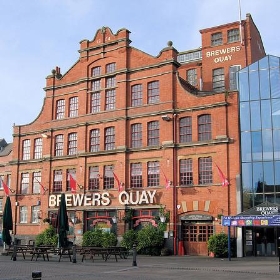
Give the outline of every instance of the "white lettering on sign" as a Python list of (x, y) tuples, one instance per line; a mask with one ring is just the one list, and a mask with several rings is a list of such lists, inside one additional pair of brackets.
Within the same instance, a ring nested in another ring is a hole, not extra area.
[[(108, 206), (111, 202), (110, 195), (107, 191), (103, 193), (83, 194), (66, 194), (65, 196), (66, 202), (66, 206), (75, 206), (73, 207), (82, 206)], [(156, 193), (156, 189), (152, 191), (143, 191), (129, 192), (123, 191), (119, 193), (119, 203), (122, 205), (133, 205), (150, 204), (154, 203), (154, 198)], [(58, 207), (61, 199), (61, 195), (49, 195), (49, 207)]]
[(139, 192), (141, 191), (137, 191), (134, 193), (129, 193), (125, 191), (122, 191), (119, 195), (119, 200), (120, 204), (124, 205), (133, 204), (133, 205), (140, 204), (146, 204), (153, 203), (154, 197), (156, 193), (156, 190), (152, 191), (145, 191)]
[(265, 215), (278, 214), (278, 207), (276, 206), (272, 207), (274, 206), (270, 207), (256, 207), (256, 211), (261, 212), (261, 215)]
[(241, 46), (237, 46), (233, 47), (227, 48), (215, 50), (206, 52), (206, 56), (207, 58), (212, 57), (214, 57), (214, 61), (215, 63), (219, 63), (229, 61), (233, 60), (232, 59), (232, 53), (238, 52), (241, 50)]

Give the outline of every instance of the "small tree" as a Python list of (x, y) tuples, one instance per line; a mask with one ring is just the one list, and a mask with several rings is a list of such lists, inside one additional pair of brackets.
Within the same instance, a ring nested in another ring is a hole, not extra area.
[(115, 246), (117, 243), (117, 236), (113, 233), (105, 232), (101, 229), (100, 228), (96, 228), (92, 231), (86, 231), (83, 235), (82, 246), (89, 246), (104, 247)]
[(53, 246), (57, 245), (58, 241), (58, 237), (55, 230), (53, 226), (50, 225), (50, 226), (41, 233), (36, 236), (35, 240), (35, 244), (36, 246), (43, 245), (49, 245)]
[(125, 248), (129, 250), (132, 249), (133, 245), (137, 243), (137, 235), (136, 231), (135, 231), (131, 229), (131, 230), (126, 231), (123, 236), (123, 239), (121, 241), (121, 245), (125, 247)]

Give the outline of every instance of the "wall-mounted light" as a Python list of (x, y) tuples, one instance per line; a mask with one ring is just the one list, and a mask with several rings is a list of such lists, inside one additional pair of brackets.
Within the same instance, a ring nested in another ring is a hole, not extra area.
[(50, 135), (48, 135), (44, 133), (43, 133), (40, 135), (44, 138), (50, 138)]
[(171, 119), (172, 118), (167, 115), (160, 116), (162, 117), (162, 120), (166, 121), (170, 121)]
[(162, 215), (159, 216), (161, 222), (164, 223), (166, 222), (166, 216)]

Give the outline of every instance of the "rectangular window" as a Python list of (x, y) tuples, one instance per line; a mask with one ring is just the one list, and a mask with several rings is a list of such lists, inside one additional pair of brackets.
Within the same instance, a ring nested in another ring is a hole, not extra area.
[(74, 169), (67, 169), (67, 176), (66, 187), (66, 191), (71, 191), (70, 180), (70, 178), (69, 173), (76, 182), (76, 170)]
[(29, 185), (29, 173), (22, 173), (21, 176), (21, 194), (26, 194), (28, 193)]
[(206, 184), (211, 184), (212, 182), (212, 158), (210, 157), (206, 157), (208, 158), (199, 158), (199, 184), (205, 185)]
[(217, 92), (221, 92), (225, 90), (225, 81), (224, 68), (216, 68), (218, 69), (213, 69), (213, 78), (212, 76), (213, 82), (213, 91)]
[(158, 161), (154, 161), (152, 162), (148, 162), (148, 187), (150, 187), (159, 186), (160, 172), (159, 163)]
[(34, 194), (38, 194), (41, 193), (41, 185), (40, 187), (41, 179), (41, 172), (33, 172), (33, 192)]
[(131, 169), (130, 184), (131, 188), (141, 188), (143, 187), (142, 172), (142, 164), (140, 163), (132, 163), (131, 165)]
[(136, 123), (138, 124), (132, 124), (131, 127), (131, 147), (133, 148), (137, 148), (142, 147), (142, 124)]
[(156, 81), (148, 83), (148, 104), (157, 103), (159, 102), (159, 81)]
[(113, 166), (109, 165), (111, 166), (104, 166), (104, 172), (103, 185), (104, 183), (103, 188), (106, 189), (113, 189), (114, 187), (114, 179), (113, 170)]
[(42, 218), (40, 215), (40, 206), (32, 206), (31, 211), (32, 211), (31, 215), (32, 213), (31, 222), (34, 223), (39, 223), (39, 217)]
[(34, 141), (34, 159), (38, 159), (42, 158), (42, 138), (36, 138)]
[(0, 212), (2, 215), (3, 211), (3, 198), (0, 198)]
[(116, 63), (110, 63), (106, 65), (106, 71), (107, 75), (108, 73), (112, 73), (115, 72), (116, 68)]
[(187, 142), (191, 142), (192, 140), (192, 117), (182, 117), (184, 118), (180, 118), (179, 123), (180, 142), (181, 143)]
[(143, 96), (142, 85), (140, 84), (136, 84), (138, 85), (133, 85), (131, 88), (131, 105), (132, 107), (141, 106), (143, 101), (143, 99), (142, 101), (143, 97), (142, 94)]
[(101, 74), (101, 67), (99, 66), (95, 67), (92, 69), (92, 77), (100, 76)]
[(100, 92), (94, 92), (96, 93), (92, 93), (91, 98), (91, 113), (93, 113), (100, 112), (101, 106), (101, 99)]
[(192, 185), (193, 183), (193, 163), (192, 159), (184, 159), (179, 161), (180, 169), (180, 184), (183, 185)]
[(215, 46), (222, 45), (223, 42), (222, 37), (222, 32), (218, 32), (211, 35), (211, 46)]
[(115, 109), (115, 105), (116, 99), (115, 89), (111, 90), (107, 90), (105, 93), (105, 110), (113, 110)]
[(64, 136), (62, 135), (57, 135), (55, 138), (55, 156), (63, 156), (64, 139)]
[(62, 170), (54, 170), (54, 175), (53, 190), (54, 193), (59, 192), (63, 191), (62, 190)]
[(187, 71), (187, 80), (191, 85), (196, 86), (197, 86), (197, 69), (191, 69)]
[(20, 223), (27, 223), (27, 206), (20, 206), (20, 215), (19, 220), (20, 218)]
[(113, 127), (109, 127), (105, 129), (105, 150), (111, 150), (115, 149), (115, 128)]
[(29, 160), (30, 158), (30, 144), (31, 144), (29, 139), (25, 139), (27, 140), (23, 140), (23, 154), (22, 159), (25, 160)]
[(56, 104), (56, 119), (63, 119), (65, 116), (65, 100), (63, 99), (59, 100), (58, 100)]
[(72, 97), (71, 99), (70, 97), (69, 104), (69, 117), (77, 117), (78, 115), (78, 97)]
[(100, 181), (99, 167), (97, 166), (93, 166), (89, 168), (89, 181), (88, 190), (94, 190), (99, 189)]
[(239, 32), (239, 28), (235, 28), (235, 29), (228, 30), (227, 33), (227, 39), (228, 43), (236, 42), (240, 40)]
[(241, 66), (239, 65), (232, 65), (234, 66), (230, 66), (229, 71), (229, 76), (230, 90), (237, 90), (237, 87), (236, 74), (241, 68)]
[(70, 133), (68, 136), (68, 155), (76, 155), (77, 153), (77, 133)]
[(99, 91), (101, 88), (101, 81), (99, 78), (98, 80), (94, 80), (92, 83), (92, 91)]
[(111, 88), (116, 86), (116, 78), (117, 77), (114, 76), (106, 78), (106, 88)]
[(92, 129), (90, 132), (90, 152), (98, 152), (100, 149), (100, 130), (98, 129)]
[(209, 114), (205, 114), (198, 117), (198, 140), (200, 141), (211, 140), (212, 138), (211, 118), (211, 115)]
[(157, 121), (153, 121), (148, 123), (148, 146), (158, 146), (159, 144), (159, 122)]

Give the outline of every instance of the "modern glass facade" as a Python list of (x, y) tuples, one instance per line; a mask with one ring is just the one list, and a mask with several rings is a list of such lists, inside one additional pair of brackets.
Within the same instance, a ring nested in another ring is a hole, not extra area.
[(243, 212), (261, 203), (266, 201), (280, 204), (280, 58), (269, 55), (245, 68), (239, 71), (237, 75), (239, 94), (240, 125), (241, 139), (241, 158), (243, 197)]

